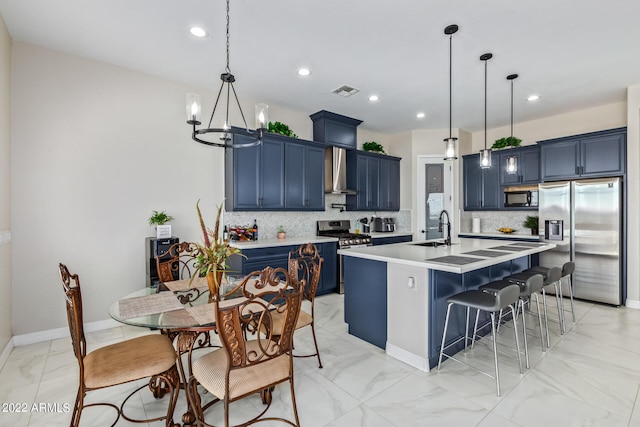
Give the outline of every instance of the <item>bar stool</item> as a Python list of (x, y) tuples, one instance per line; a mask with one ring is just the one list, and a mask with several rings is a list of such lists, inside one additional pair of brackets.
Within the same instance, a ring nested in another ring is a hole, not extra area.
[(469, 317), (471, 308), (476, 309), (476, 320), (475, 329), (477, 330), (478, 317), (481, 310), (490, 313), (495, 372), (495, 376), (485, 372), (481, 371), (496, 380), (496, 385), (497, 395), (500, 396), (500, 388), (497, 347), (495, 314), (506, 308), (510, 308), (513, 316), (514, 326), (514, 334), (516, 343), (519, 368), (521, 374), (523, 373), (521, 359), (514, 304), (518, 301), (520, 293), (520, 287), (514, 284), (506, 286), (494, 294), (478, 290), (467, 291), (454, 295), (447, 299), (448, 304), (441, 347), (437, 369), (440, 369), (443, 357), (455, 360), (460, 363), (467, 364), (444, 352), (446, 349), (458, 343), (462, 338), (457, 339), (452, 343), (445, 347), (446, 338), (451, 308), (455, 304), (466, 307), (466, 320), (464, 342), (464, 351), (466, 354), (469, 331)]
[[(562, 267), (561, 279), (567, 278), (570, 300), (571, 311), (573, 323), (575, 324), (576, 318), (574, 308), (574, 296), (572, 282), (572, 275), (575, 270), (575, 262), (569, 261), (564, 263)], [(528, 270), (540, 272), (544, 276), (548, 275), (549, 268), (540, 266), (535, 267)], [(562, 301), (564, 292), (561, 285), (560, 288), (561, 293), (560, 297)], [(564, 312), (569, 311), (564, 309), (564, 304), (562, 305)], [(563, 312), (563, 323), (565, 321)]]
[(505, 280), (514, 283), (524, 283), (531, 277), (538, 274), (542, 274), (544, 278), (542, 291), (543, 301), (543, 305), (545, 320), (545, 328), (547, 339), (547, 347), (550, 348), (550, 340), (548, 324), (549, 316), (548, 316), (546, 300), (546, 292), (545, 288), (552, 285), (554, 286), (558, 316), (558, 322), (560, 326), (560, 331), (561, 335), (565, 333), (565, 330), (563, 316), (564, 313), (560, 283), (560, 279), (562, 275), (562, 270), (558, 267), (551, 267), (546, 271), (546, 275), (542, 270), (537, 270), (531, 269), (505, 277)]
[[(516, 311), (516, 316), (521, 310), (522, 314), (523, 334), (525, 353), (526, 368), (530, 368), (528, 348), (525, 309), (525, 304), (529, 304), (532, 296), (535, 296), (536, 303), (541, 344), (543, 353), (546, 349), (544, 343), (544, 335), (542, 327), (542, 319), (539, 304), (538, 293), (542, 292), (544, 280), (542, 274), (534, 274), (528, 278), (524, 283), (515, 283), (520, 287), (520, 292), (518, 304)], [(503, 280), (494, 282), (481, 286), (479, 290), (495, 294), (514, 283)], [(502, 315), (501, 310), (498, 323), (500, 323)], [(474, 330), (474, 338), (476, 332)]]

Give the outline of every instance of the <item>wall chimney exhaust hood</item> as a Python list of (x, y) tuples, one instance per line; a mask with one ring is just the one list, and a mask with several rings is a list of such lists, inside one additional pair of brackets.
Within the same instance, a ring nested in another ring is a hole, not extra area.
[(314, 141), (322, 142), (328, 145), (325, 151), (325, 192), (333, 194), (343, 194), (354, 195), (358, 193), (354, 190), (346, 188), (346, 164), (347, 150), (357, 150), (357, 127), (363, 121), (327, 111), (322, 110), (309, 116), (313, 122), (313, 137)]
[(358, 193), (354, 190), (347, 189), (346, 180), (346, 160), (347, 154), (346, 149), (338, 147), (332, 146), (325, 149), (325, 193), (354, 195)]

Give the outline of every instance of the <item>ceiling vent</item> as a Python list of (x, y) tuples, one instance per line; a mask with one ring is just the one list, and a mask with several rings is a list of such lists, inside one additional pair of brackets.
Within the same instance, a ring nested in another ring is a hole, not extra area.
[(347, 85), (343, 85), (332, 91), (332, 93), (334, 93), (340, 95), (344, 97), (348, 97), (353, 95), (359, 92), (360, 90), (354, 87)]

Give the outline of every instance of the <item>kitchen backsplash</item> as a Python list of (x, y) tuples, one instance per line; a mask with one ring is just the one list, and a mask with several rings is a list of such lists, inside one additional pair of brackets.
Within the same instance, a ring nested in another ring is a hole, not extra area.
[(522, 224), (528, 215), (537, 215), (537, 212), (531, 211), (462, 211), (461, 215), (460, 232), (469, 234), (472, 230), (472, 218), (479, 218), (481, 227), (480, 233), (498, 233), (498, 229), (502, 227), (512, 228), (516, 230), (514, 234), (520, 234), (531, 235), (530, 229), (524, 227)]
[(265, 239), (276, 238), (279, 227), (282, 225), (289, 237), (310, 236), (316, 235), (316, 221), (321, 220), (350, 220), (352, 232), (360, 224), (358, 220), (364, 217), (370, 218), (374, 216), (395, 218), (397, 231), (406, 232), (411, 232), (411, 210), (401, 210), (397, 212), (391, 212), (381, 211), (377, 212), (347, 211), (340, 212), (340, 208), (331, 208), (332, 204), (343, 204), (347, 201), (345, 195), (326, 194), (325, 199), (325, 211), (309, 212), (224, 212), (223, 224), (227, 226), (246, 225), (251, 226), (256, 219), (260, 238)]

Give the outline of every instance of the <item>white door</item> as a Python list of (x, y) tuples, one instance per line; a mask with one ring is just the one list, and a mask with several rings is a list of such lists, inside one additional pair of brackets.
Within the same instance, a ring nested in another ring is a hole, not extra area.
[[(418, 232), (416, 240), (428, 240), (445, 238), (446, 226), (443, 227), (443, 232), (439, 231), (439, 220), (442, 210), (446, 210), (453, 230), (457, 220), (454, 215), (452, 195), (453, 173), (451, 162), (447, 162), (442, 159), (442, 155), (434, 156), (418, 156), (417, 177), (417, 219), (416, 224)], [(446, 216), (442, 217), (446, 223)]]

